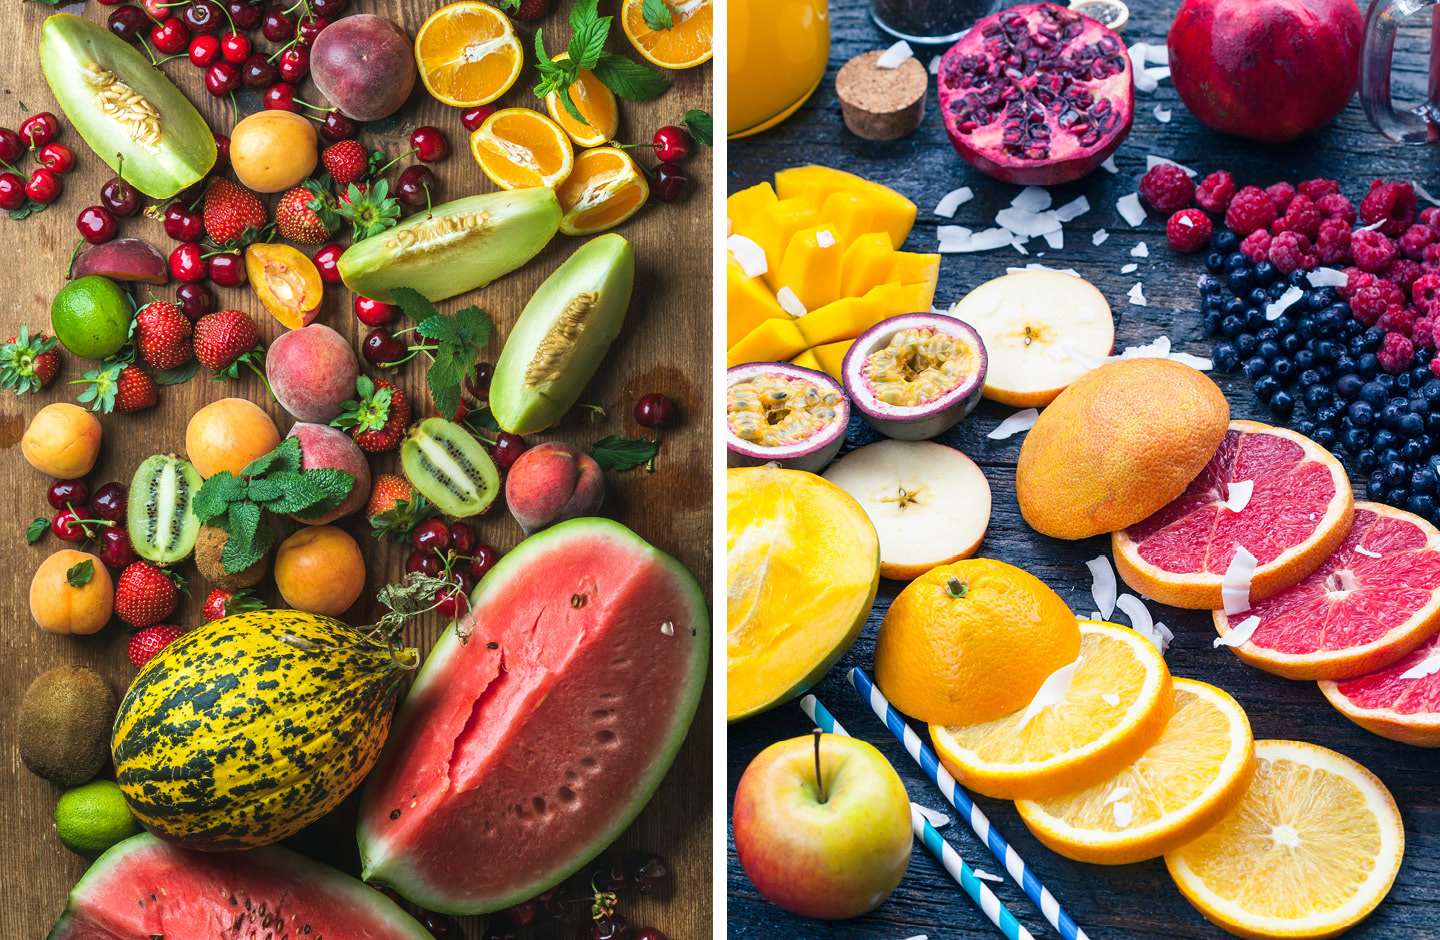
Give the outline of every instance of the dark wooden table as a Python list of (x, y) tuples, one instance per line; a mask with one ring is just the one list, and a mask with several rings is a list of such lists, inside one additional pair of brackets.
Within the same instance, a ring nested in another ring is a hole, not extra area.
[[(1133, 130), (1116, 155), (1118, 176), (1099, 170), (1079, 182), (1052, 188), (1056, 206), (1085, 193), (1093, 211), (1065, 226), (1065, 249), (1052, 252), (1037, 238), (1027, 259), (1012, 250), (944, 256), (936, 304), (944, 306), (1007, 268), (1033, 261), (1075, 269), (1104, 292), (1115, 314), (1117, 350), (1168, 335), (1177, 349), (1207, 356), (1213, 342), (1201, 328), (1195, 284), (1204, 267), (1198, 257), (1179, 257), (1165, 246), (1164, 219), (1152, 212), (1141, 228), (1131, 229), (1114, 209), (1117, 198), (1134, 191), (1151, 152), (1199, 170), (1231, 169), (1240, 185), (1338, 177), (1346, 194), (1358, 200), (1374, 177), (1416, 179), (1437, 193), (1436, 150), (1390, 144), (1373, 132), (1357, 102), (1318, 135), (1286, 146), (1264, 146), (1221, 135), (1202, 127), (1184, 108), (1168, 80), (1155, 94), (1137, 96)], [(1173, 674), (1218, 683), (1245, 707), (1257, 738), (1295, 738), (1335, 748), (1376, 772), (1394, 794), (1404, 819), (1407, 841), (1405, 862), (1388, 897), (1368, 919), (1346, 936), (1357, 938), (1440, 937), (1440, 780), (1437, 754), (1370, 735), (1331, 709), (1313, 682), (1293, 682), (1247, 667), (1226, 649), (1215, 650), (1209, 614), (1147, 604), (1177, 635), (1166, 657)], [(796, 115), (773, 131), (730, 144), (727, 185), (730, 192), (767, 180), (780, 168), (813, 162), (848, 170), (897, 188), (921, 208), (906, 250), (935, 251), (937, 224), (961, 224), (980, 231), (1019, 189), (990, 179), (957, 158), (945, 136), (932, 86), (925, 124), (906, 139), (884, 144), (861, 140), (845, 130), (834, 93), (834, 74), (850, 57), (892, 42), (871, 22), (864, 0), (832, 0), (830, 69), (816, 94)], [(1083, 928), (1096, 940), (1226, 937), (1185, 901), (1158, 860), (1118, 868), (1073, 863), (1045, 849), (1029, 834), (1010, 802), (979, 798), (977, 803)], [(731, 937), (862, 938), (994, 938), (997, 932), (924, 849), (918, 846), (896, 895), (869, 916), (835, 924), (794, 917), (759, 898), (736, 859), (731, 836), (728, 859), (728, 918)], [(1013, 409), (988, 402), (940, 440), (971, 456), (986, 472), (995, 499), (989, 531), (977, 554), (1021, 565), (1055, 588), (1082, 616), (1093, 609), (1085, 560), (1109, 552), (1108, 537), (1069, 542), (1042, 537), (1022, 522), (1014, 492), (1014, 468), (1023, 436), (992, 442), (984, 436)], [(913, 800), (940, 808), (944, 800), (844, 681), (848, 666), (871, 667), (876, 628), (903, 583), (886, 581), (859, 642), (812, 691), (849, 731), (880, 747), (901, 774)], [(791, 702), (729, 729), (729, 796), (748, 762), (765, 746), (813, 727)], [(1176, 0), (1132, 4), (1122, 39), (1163, 45)], [(1013, 882), (991, 886), (1036, 937), (1058, 936)], [(1235, 418), (1269, 419), (1244, 378), (1210, 373), (1226, 392)], [(1397, 90), (1423, 88), (1423, 34), (1402, 39)], [(942, 830), (971, 864), (998, 873), (1003, 871), (963, 822)], [(977, 197), (948, 220), (932, 211), (945, 192), (969, 184)], [(1150, 306), (1131, 306), (1125, 294), (1140, 279)], [(847, 447), (875, 439), (856, 422)], [(1139, 239), (1149, 243), (1149, 258), (1131, 258), (1128, 252)], [(1162, 125), (1152, 113), (1156, 103), (1172, 110), (1172, 122)], [(1090, 233), (1104, 226), (1112, 238), (1093, 247)], [(1134, 275), (1119, 274), (1130, 261), (1140, 264)], [(923, 63), (937, 50), (919, 50)]]

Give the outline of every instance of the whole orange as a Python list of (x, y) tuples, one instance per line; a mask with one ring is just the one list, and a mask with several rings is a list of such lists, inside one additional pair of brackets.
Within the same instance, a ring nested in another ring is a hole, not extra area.
[[(56, 634), (92, 634), (104, 627), (111, 617), (114, 599), (114, 585), (109, 571), (96, 556), (71, 549), (62, 549), (47, 557), (41, 564), (32, 579), (29, 597), (32, 616), (43, 630)], [(68, 572), (87, 561), (92, 565), (88, 580), (84, 580), (84, 573), (77, 571), (74, 580), (85, 582), (77, 586), (71, 584)]]
[(281, 543), (275, 557), (274, 572), (277, 586), (284, 600), (294, 609), (322, 615), (339, 616), (357, 600), (364, 588), (366, 569), (359, 547), (349, 534), (334, 525), (304, 527)]
[(186, 431), (187, 456), (204, 479), (225, 470), (237, 474), (251, 461), (270, 452), (280, 443), (280, 434), (274, 422), (266, 412), (247, 399), (227, 398), (212, 403), (197, 411), (191, 418)]
[(1077, 620), (1061, 598), (1036, 577), (1012, 565), (988, 559), (969, 559), (934, 568), (909, 584), (893, 601), (878, 632), (874, 658), (875, 678), (880, 689), (899, 710), (927, 724), (964, 725), (994, 720), (1027, 706), (1051, 673), (1077, 660), (1081, 643)]

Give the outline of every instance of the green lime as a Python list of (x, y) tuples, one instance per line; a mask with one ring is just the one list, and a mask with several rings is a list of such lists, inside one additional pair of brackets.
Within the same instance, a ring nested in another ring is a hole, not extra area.
[(82, 855), (97, 856), (119, 842), (141, 831), (141, 827), (129, 808), (119, 786), (113, 781), (102, 780), (92, 782), (67, 790), (58, 801), (54, 816), (57, 833), (66, 847)]
[(52, 328), (56, 337), (72, 353), (83, 358), (102, 359), (118, 351), (128, 338), (132, 308), (128, 297), (115, 282), (98, 275), (89, 275), (67, 283), (53, 298), (51, 310)]

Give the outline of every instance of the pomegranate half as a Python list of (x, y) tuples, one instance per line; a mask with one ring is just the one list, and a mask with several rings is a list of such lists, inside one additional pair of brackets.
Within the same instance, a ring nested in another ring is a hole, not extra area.
[(983, 392), (989, 357), (979, 333), (967, 323), (943, 315), (914, 313), (888, 318), (863, 333), (847, 350), (841, 371), (845, 389), (864, 422), (892, 439), (913, 441), (933, 438), (956, 424), (974, 409)]
[(1016, 6), (981, 20), (942, 57), (937, 84), (940, 107), (950, 139), (958, 154), (977, 169), (1005, 182), (1026, 185), (1054, 185), (1079, 179), (1098, 166), (1115, 151), (1130, 131), (1134, 101), (1131, 64), (1124, 44), (1114, 32), (1097, 21), (1051, 2)]
[(761, 466), (771, 462), (788, 469), (818, 472), (834, 458), (844, 441), (850, 413), (849, 403), (840, 384), (824, 373), (786, 363), (768, 362), (739, 365), (726, 370), (726, 416), (727, 467)]

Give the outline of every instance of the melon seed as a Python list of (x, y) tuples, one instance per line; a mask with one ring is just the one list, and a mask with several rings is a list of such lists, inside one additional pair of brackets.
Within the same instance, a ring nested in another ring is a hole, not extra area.
[(526, 388), (533, 388), (543, 382), (557, 381), (576, 347), (576, 341), (584, 330), (590, 314), (595, 310), (598, 296), (595, 292), (587, 291), (576, 295), (540, 343), (526, 370), (524, 379)]

